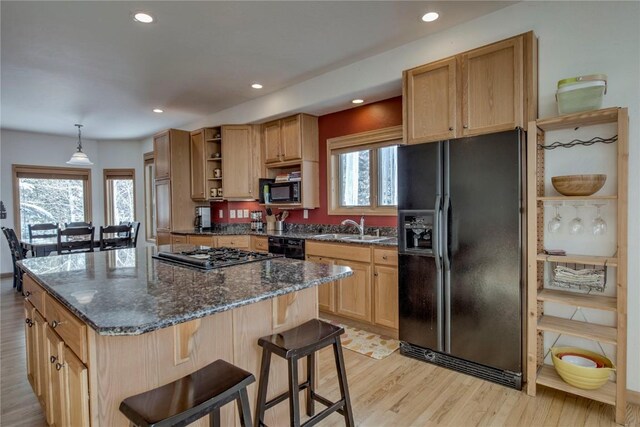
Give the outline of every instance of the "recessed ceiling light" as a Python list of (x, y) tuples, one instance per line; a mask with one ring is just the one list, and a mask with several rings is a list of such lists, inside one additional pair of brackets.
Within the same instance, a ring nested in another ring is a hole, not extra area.
[(422, 16), (422, 20), (425, 22), (432, 22), (438, 19), (439, 18), (439, 14), (436, 12), (428, 12)]
[(352, 102), (354, 104), (360, 104), (364, 102), (364, 100), (362, 99), (353, 99)]
[(257, 89), (262, 89), (263, 87), (263, 85), (258, 83), (253, 83), (251, 86), (252, 88)]
[(150, 15), (146, 13), (142, 12), (136, 12), (133, 17), (133, 19), (137, 22), (148, 24), (148, 23), (152, 23), (155, 19)]
[(152, 110), (154, 111), (152, 112), (157, 113), (163, 113), (164, 111), (162, 109), (156, 108)]

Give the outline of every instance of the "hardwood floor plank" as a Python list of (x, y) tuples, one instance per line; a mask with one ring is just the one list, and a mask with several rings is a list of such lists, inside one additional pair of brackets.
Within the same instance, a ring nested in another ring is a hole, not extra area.
[[(344, 349), (344, 355), (356, 424), (362, 427), (397, 426), (401, 427), (450, 426), (589, 426), (615, 427), (613, 410), (611, 406), (540, 386), (536, 397), (530, 397), (524, 393), (416, 360), (404, 357), (397, 352), (381, 361)], [(1, 354), (0, 385), (1, 393), (0, 426), (46, 426), (41, 408), (26, 378), (26, 370), (22, 298), (12, 290), (11, 281), (3, 279), (0, 284), (0, 302), (1, 320), (0, 335)], [(323, 349), (318, 357), (319, 363), (318, 393), (333, 401), (340, 397), (332, 349)], [(627, 426), (640, 426), (640, 406), (629, 405), (627, 411)], [(319, 425), (323, 427), (344, 426), (344, 420), (339, 414), (332, 414)], [(320, 410), (322, 405), (316, 404), (316, 411)]]

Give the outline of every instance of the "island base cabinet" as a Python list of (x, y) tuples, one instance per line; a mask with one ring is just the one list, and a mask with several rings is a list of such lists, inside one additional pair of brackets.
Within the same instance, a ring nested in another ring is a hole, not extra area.
[(366, 263), (353, 261), (337, 260), (334, 264), (349, 267), (355, 272), (352, 276), (337, 281), (337, 297), (336, 314), (357, 320), (368, 322), (372, 322), (371, 309), (371, 267), (370, 263)]
[(62, 373), (61, 370), (64, 347), (64, 343), (60, 337), (47, 325), (45, 328), (45, 350), (46, 360), (50, 362), (47, 365), (47, 383), (46, 420), (49, 425), (60, 427), (64, 426), (63, 413), (63, 402), (65, 391), (63, 385)]
[[(335, 285), (333, 282), (318, 286), (318, 302), (319, 310), (324, 312), (335, 313), (336, 309), (335, 296)], [(332, 265), (336, 262), (333, 260), (328, 258), (315, 256), (307, 256), (306, 261), (314, 262), (328, 265)]]
[(34, 317), (35, 309), (31, 303), (26, 298), (24, 302), (25, 326), (25, 344), (26, 354), (27, 376), (28, 380), (37, 396), (40, 395), (40, 388), (37, 379), (37, 373), (38, 365), (36, 345), (36, 337), (35, 328), (36, 326)]

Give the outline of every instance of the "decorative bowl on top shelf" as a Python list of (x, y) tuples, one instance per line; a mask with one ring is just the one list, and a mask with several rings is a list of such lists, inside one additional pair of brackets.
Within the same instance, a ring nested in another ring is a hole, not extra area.
[[(616, 370), (613, 364), (608, 358), (593, 352), (579, 348), (573, 347), (553, 347), (551, 350), (553, 364), (558, 374), (564, 381), (573, 386), (581, 389), (594, 390), (603, 386), (609, 379), (610, 373)], [(598, 367), (586, 367), (564, 360), (563, 355), (579, 356), (594, 361)]]
[(602, 188), (606, 181), (607, 175), (603, 174), (591, 174), (589, 175), (576, 175), (558, 176), (552, 177), (552, 185), (559, 193), (565, 196), (590, 196), (594, 194)]

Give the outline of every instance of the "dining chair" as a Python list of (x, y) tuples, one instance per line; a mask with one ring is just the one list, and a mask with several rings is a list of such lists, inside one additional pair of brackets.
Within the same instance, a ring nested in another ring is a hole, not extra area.
[(140, 222), (138, 221), (132, 221), (131, 224), (132, 238), (131, 247), (135, 248), (136, 246), (137, 248), (137, 243), (138, 235), (140, 227)]
[(12, 258), (13, 266), (13, 286), (18, 292), (22, 292), (22, 270), (17, 266), (16, 262), (25, 258), (26, 256), (26, 251), (22, 247), (20, 243), (14, 230), (10, 228), (2, 227), (2, 231), (6, 238)]
[[(57, 233), (56, 231), (59, 227), (58, 223), (43, 223), (39, 224), (28, 224), (29, 237), (31, 240), (41, 238), (45, 238), (56, 237)], [(51, 233), (47, 233), (47, 231), (52, 231)]]
[(66, 228), (73, 227), (90, 227), (92, 226), (92, 222), (91, 221), (87, 222), (80, 221), (78, 222), (74, 222), (64, 223), (64, 227)]
[(100, 251), (110, 250), (131, 247), (132, 235), (129, 223), (121, 225), (110, 225), (105, 227), (101, 226), (100, 229)]
[(94, 237), (95, 231), (94, 227), (69, 227), (71, 228), (58, 229), (57, 240), (57, 251), (59, 255), (63, 253), (88, 252), (94, 252)]

